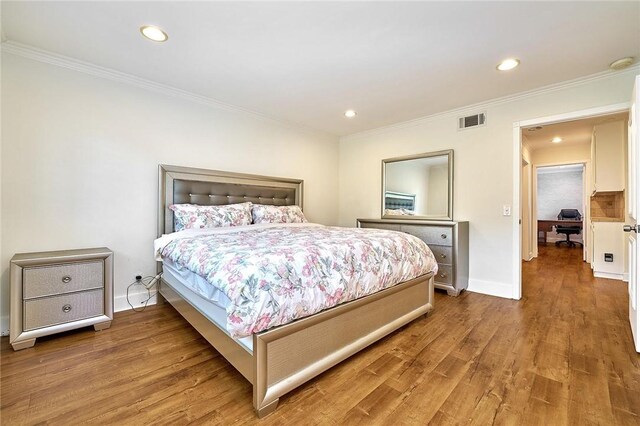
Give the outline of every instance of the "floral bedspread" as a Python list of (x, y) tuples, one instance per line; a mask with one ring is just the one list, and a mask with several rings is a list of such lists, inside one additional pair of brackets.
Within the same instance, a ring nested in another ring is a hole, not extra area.
[(309, 224), (279, 224), (275, 225), (256, 225), (228, 228), (220, 232), (214, 230), (190, 231), (181, 236), (179, 231), (156, 241), (156, 255), (169, 259), (204, 277), (211, 284), (225, 293), (232, 303), (227, 308), (227, 329), (234, 338), (244, 337), (318, 312), (336, 305), (362, 297), (430, 272), (437, 272), (437, 263), (429, 247), (418, 238), (404, 233), (383, 230), (331, 227)]

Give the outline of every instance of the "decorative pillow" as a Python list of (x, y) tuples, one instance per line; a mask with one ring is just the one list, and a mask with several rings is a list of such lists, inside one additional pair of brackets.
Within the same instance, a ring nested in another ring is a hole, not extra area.
[(399, 208), (401, 209), (385, 209), (384, 212), (385, 215), (416, 215), (415, 211), (413, 211), (403, 208)]
[(214, 206), (207, 206), (191, 204), (179, 204), (168, 206), (174, 213), (174, 228), (175, 232), (187, 229), (193, 229), (223, 227), (250, 225), (252, 220), (251, 210), (252, 202)]
[(295, 205), (287, 206), (278, 206), (254, 204), (252, 207), (253, 224), (270, 223), (305, 223), (307, 220), (299, 206)]

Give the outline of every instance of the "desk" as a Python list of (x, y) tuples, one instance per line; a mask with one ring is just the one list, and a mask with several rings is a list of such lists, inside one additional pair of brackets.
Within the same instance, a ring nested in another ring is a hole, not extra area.
[[(576, 221), (578, 220), (538, 220), (538, 242), (547, 243), (547, 232), (551, 232), (554, 226), (560, 225), (571, 226), (579, 226), (582, 231), (583, 227), (583, 223), (582, 220)], [(544, 232), (543, 237), (540, 236), (540, 232)]]

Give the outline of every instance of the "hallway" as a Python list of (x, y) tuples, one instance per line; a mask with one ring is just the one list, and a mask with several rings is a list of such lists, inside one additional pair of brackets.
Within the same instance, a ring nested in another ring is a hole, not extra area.
[[(530, 357), (530, 368), (545, 379), (544, 393), (548, 395), (545, 399), (557, 414), (557, 418), (570, 420), (574, 424), (584, 424), (594, 422), (601, 424), (640, 424), (640, 356), (634, 351), (628, 317), (628, 307), (627, 284), (621, 281), (594, 278), (588, 263), (582, 262), (582, 250), (578, 248), (557, 247), (553, 244), (539, 245), (539, 258), (523, 263), (523, 313), (522, 324), (526, 324), (529, 338), (540, 342)], [(534, 400), (535, 385), (531, 392)]]

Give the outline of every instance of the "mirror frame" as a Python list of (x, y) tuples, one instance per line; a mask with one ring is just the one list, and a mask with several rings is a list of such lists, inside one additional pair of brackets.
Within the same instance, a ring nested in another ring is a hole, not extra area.
[[(382, 160), (382, 180), (381, 203), (381, 219), (393, 219), (397, 220), (401, 219), (416, 220), (444, 220), (453, 221), (453, 178), (454, 176), (453, 149), (431, 152), (399, 157), (390, 158)], [(385, 207), (386, 179), (386, 164), (403, 161), (434, 157), (445, 155), (448, 157), (448, 209), (446, 216), (433, 216), (411, 215), (384, 215)]]

